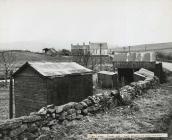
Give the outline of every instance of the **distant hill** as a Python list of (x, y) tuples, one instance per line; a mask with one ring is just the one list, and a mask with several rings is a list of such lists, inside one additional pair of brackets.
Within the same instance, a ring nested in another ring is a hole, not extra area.
[[(130, 51), (156, 51), (156, 52), (160, 51), (165, 52), (172, 52), (172, 42), (168, 42), (164, 43), (158, 43), (148, 44), (134, 45), (130, 47)], [(115, 48), (109, 48), (116, 52), (118, 52), (129, 51), (129, 48), (127, 47), (119, 47)]]
[(49, 43), (36, 41), (21, 41), (17, 42), (12, 42), (4, 43), (0, 43), (0, 50), (15, 50), (13, 49), (18, 50), (29, 50), (35, 52), (42, 52), (42, 49), (47, 48), (53, 48), (57, 50), (62, 49), (67, 47), (68, 49), (70, 46), (70, 44), (69, 43), (65, 44), (60, 42), (53, 42)]

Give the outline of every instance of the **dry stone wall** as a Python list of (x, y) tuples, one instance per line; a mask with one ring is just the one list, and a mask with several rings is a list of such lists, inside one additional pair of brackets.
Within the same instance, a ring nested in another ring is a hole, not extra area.
[(7, 140), (15, 140), (19, 139), (23, 140), (30, 140), (35, 139), (39, 140), (48, 139), (54, 139), (49, 135), (43, 134), (44, 131), (49, 130), (55, 125), (60, 124), (64, 124), (68, 122), (69, 121), (75, 120), (79, 120), (86, 116), (90, 114), (94, 114), (100, 111), (104, 111), (112, 107), (118, 106), (121, 104), (130, 104), (134, 98), (143, 94), (148, 89), (157, 87), (159, 85), (159, 81), (157, 77), (153, 77), (151, 78), (146, 78), (146, 80), (137, 82), (134, 82), (129, 85), (122, 87), (119, 91), (115, 90), (108, 94), (108, 93), (99, 94), (92, 96), (90, 96), (82, 101), (77, 103), (75, 102), (71, 102), (67, 104), (60, 106), (49, 105), (46, 107), (41, 108), (38, 112), (33, 112), (28, 116), (24, 116), (5, 121), (1, 123), (0, 124), (0, 139)]
[(119, 92), (120, 92), (120, 96), (122, 99), (122, 103), (126, 105), (131, 103), (134, 98), (141, 95), (147, 91), (149, 89), (155, 88), (159, 86), (159, 79), (155, 76), (153, 77), (148, 77), (143, 81), (133, 82), (129, 85), (122, 87)]

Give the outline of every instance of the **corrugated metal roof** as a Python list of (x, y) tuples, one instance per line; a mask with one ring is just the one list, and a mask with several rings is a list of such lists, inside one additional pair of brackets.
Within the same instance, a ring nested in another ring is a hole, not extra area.
[(74, 62), (28, 62), (25, 64), (24, 65), (28, 64), (26, 65), (28, 65), (35, 69), (37, 72), (46, 77), (55, 77), (67, 75), (78, 74), (90, 73), (93, 71), (91, 70), (86, 68)]
[(114, 75), (118, 73), (116, 72), (105, 71), (101, 71), (97, 73), (109, 75)]
[(151, 62), (156, 61), (155, 54), (154, 52), (133, 52), (129, 53), (115, 53), (113, 59), (113, 61), (127, 61), (125, 62), (132, 61), (138, 61)]
[(143, 68), (139, 69), (141, 70), (135, 72), (135, 73), (142, 75), (146, 77), (153, 77), (154, 76), (154, 72), (148, 70)]

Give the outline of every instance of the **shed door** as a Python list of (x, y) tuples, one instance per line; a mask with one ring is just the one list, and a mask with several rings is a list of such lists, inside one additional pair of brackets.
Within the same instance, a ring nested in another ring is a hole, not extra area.
[(68, 80), (64, 77), (60, 78), (62, 77), (59, 77), (52, 80), (49, 80), (48, 95), (48, 102), (49, 100), (48, 104), (60, 105), (64, 104), (68, 102), (67, 95), (68, 97)]
[(119, 68), (118, 70), (119, 78), (120, 82), (124, 82), (125, 84), (125, 85), (130, 83), (134, 81), (134, 79), (133, 74), (134, 70), (129, 68), (125, 68), (123, 69)]
[(63, 79), (62, 81), (58, 83), (58, 93), (57, 91), (58, 97), (57, 95), (58, 104), (62, 105), (63, 104), (68, 103), (69, 99), (68, 101), (68, 93), (69, 95), (68, 91), (69, 87), (68, 80), (67, 79)]
[(68, 97), (69, 101), (79, 101), (81, 100), (83, 95), (81, 94), (84, 94), (82, 90), (84, 89), (83, 81), (81, 80), (83, 80), (82, 76), (78, 75), (72, 75), (71, 77), (70, 75), (69, 89), (68, 94), (69, 92)]

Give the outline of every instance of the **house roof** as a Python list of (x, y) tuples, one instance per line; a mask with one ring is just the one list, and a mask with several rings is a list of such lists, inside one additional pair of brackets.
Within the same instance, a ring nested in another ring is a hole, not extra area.
[(14, 76), (21, 72), (26, 66), (30, 66), (31, 67), (37, 72), (41, 75), (45, 77), (61, 77), (67, 75), (82, 74), (80, 75), (84, 74), (93, 72), (92, 71), (92, 70), (86, 68), (74, 62), (27, 62), (17, 70), (13, 75)]
[(118, 73), (116, 72), (105, 71), (101, 71), (97, 73), (108, 75), (114, 75)]
[(42, 50), (47, 51), (51, 51), (52, 53), (56, 53), (57, 51), (53, 48), (45, 48)]

